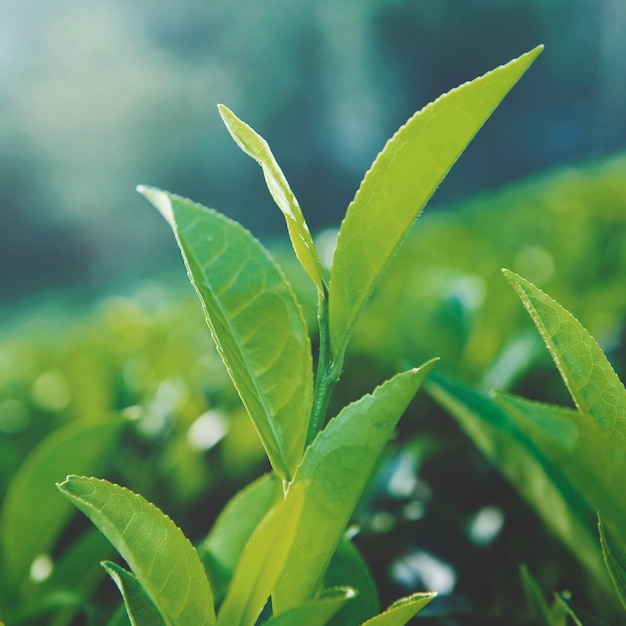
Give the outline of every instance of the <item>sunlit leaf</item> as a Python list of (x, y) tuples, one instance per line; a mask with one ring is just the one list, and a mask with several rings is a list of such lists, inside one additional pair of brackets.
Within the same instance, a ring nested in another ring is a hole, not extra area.
[(437, 593), (415, 593), (410, 596), (400, 599), (393, 603), (387, 610), (364, 623), (363, 626), (403, 626), (436, 597)]
[(58, 486), (62, 493), (98, 527), (114, 546), (125, 560), (166, 623), (175, 626), (212, 626), (215, 622), (212, 593), (202, 565), (195, 550), (177, 526), (157, 508), (142, 497), (122, 487), (100, 479), (70, 476)]
[(299, 306), (283, 274), (263, 246), (238, 224), (213, 211), (185, 199), (155, 189), (142, 187), (140, 191), (158, 208), (173, 228), (192, 282), (204, 306), (208, 323), (221, 355), (260, 436), (275, 471), (284, 479), (290, 478), (301, 458), (304, 448), (313, 395), (312, 357), (307, 328)]
[[(104, 423), (94, 424), (75, 423), (58, 429), (42, 441), (26, 458), (11, 482), (5, 497), (0, 515), (2, 567), (1, 571), (2, 583), (1, 587), (4, 592), (16, 591), (21, 585), (28, 584), (28, 575), (34, 559), (40, 555), (50, 553), (57, 539), (73, 512), (71, 505), (62, 499), (54, 487), (55, 482), (63, 480), (71, 472), (96, 473), (124, 426), (124, 422), (116, 419)], [(33, 515), (34, 502), (39, 513)]]
[(506, 277), (512, 285), (532, 318), (547, 346), (580, 412), (584, 415), (592, 417), (613, 440), (621, 444), (626, 443), (626, 390), (595, 340), (583, 327), (573, 315), (542, 291), (521, 277), (507, 270), (503, 270)]
[(218, 108), (221, 116), (228, 130), (235, 141), (244, 152), (257, 161), (262, 168), (266, 183), (273, 198), (285, 217), (290, 238), (297, 257), (306, 272), (316, 286), (320, 293), (325, 294), (323, 271), (312, 238), (298, 202), (290, 187), (267, 142), (250, 127), (236, 116), (226, 106), (219, 104)]
[(595, 531), (596, 514), (589, 503), (567, 478), (556, 462), (548, 457), (539, 447), (494, 400), (476, 392), (439, 378), (429, 381), (427, 390), (457, 421), (478, 447), (512, 483), (518, 491), (539, 514), (546, 525), (556, 533), (568, 547), (586, 566), (600, 585), (610, 585), (599, 548)]
[(233, 497), (222, 511), (208, 535), (196, 549), (207, 570), (216, 603), (223, 596), (235, 570), (236, 565), (246, 544), (252, 533), (282, 494), (281, 480), (275, 475), (266, 474), (249, 485)]
[(617, 538), (610, 529), (606, 529), (600, 520), (599, 525), (600, 539), (605, 562), (618, 596), (626, 610), (626, 546), (623, 537)]
[(364, 178), (342, 224), (332, 266), (329, 290), (329, 306), (332, 352), (336, 359), (341, 359), (360, 310), (369, 297), (378, 277), (428, 200), (459, 156), (493, 111), (542, 50), (541, 46), (517, 59), (447, 93), (419, 111), (390, 139)]
[(293, 543), (301, 516), (303, 502), (308, 483), (302, 482), (293, 487), (292, 497), (283, 499), (273, 507), (250, 538), (239, 560), (226, 596), (218, 614), (217, 626), (253, 626), (262, 610), (279, 576)]
[(120, 591), (122, 595), (129, 619), (132, 626), (165, 626), (165, 622), (154, 605), (141, 586), (137, 578), (131, 573), (114, 563), (110, 562), (103, 562), (102, 565), (115, 583)]
[(350, 588), (334, 588), (323, 593), (318, 600), (290, 610), (278, 616), (272, 618), (263, 626), (326, 626), (329, 622), (346, 603), (348, 601), (355, 596), (355, 592)]
[(274, 611), (278, 614), (314, 599), (320, 588), (324, 574), (378, 458), (400, 418), (434, 364), (432, 360), (419, 368), (398, 375), (384, 383), (371, 394), (346, 407), (329, 423), (308, 448), (294, 478), (294, 486), (303, 481), (310, 481), (310, 487), (305, 497), (301, 521), (293, 547), (272, 597)]

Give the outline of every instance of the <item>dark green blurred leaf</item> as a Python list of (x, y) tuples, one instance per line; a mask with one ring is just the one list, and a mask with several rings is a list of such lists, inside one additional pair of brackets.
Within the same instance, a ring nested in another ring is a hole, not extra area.
[(552, 460), (584, 498), (619, 532), (626, 532), (626, 504), (623, 497), (623, 490), (626, 483), (626, 455), (624, 449), (607, 436), (593, 421), (575, 411), (541, 403), (529, 401), (512, 395), (499, 393), (495, 395), (496, 402), (515, 420), (521, 430), (527, 433), (546, 457)]
[(495, 401), (479, 393), (446, 381), (440, 377), (429, 382), (426, 389), (438, 402), (452, 414), (477, 446), (513, 484), (519, 492), (539, 514), (547, 526), (551, 528), (595, 576), (599, 584), (606, 587), (608, 582), (594, 529), (595, 523), (595, 513), (587, 501), (569, 481), (555, 461), (546, 456), (536, 444)]
[(379, 610), (378, 591), (369, 568), (357, 548), (344, 536), (336, 549), (324, 577), (324, 588), (338, 587), (342, 585), (351, 587), (356, 591), (357, 595), (349, 601), (329, 623), (329, 626), (360, 626), (360, 624), (376, 614)]
[(618, 537), (613, 535), (613, 532), (605, 527), (600, 519), (599, 526), (600, 540), (605, 561), (618, 596), (626, 610), (626, 547), (623, 536)]
[(59, 535), (72, 514), (72, 507), (60, 497), (53, 484), (73, 472), (97, 473), (126, 423), (115, 418), (105, 423), (95, 424), (74, 423), (59, 429), (42, 441), (26, 458), (9, 486), (0, 514), (3, 591), (6, 595), (17, 593), (23, 585), (27, 585), (29, 572), (34, 559), (42, 554), (50, 553)]

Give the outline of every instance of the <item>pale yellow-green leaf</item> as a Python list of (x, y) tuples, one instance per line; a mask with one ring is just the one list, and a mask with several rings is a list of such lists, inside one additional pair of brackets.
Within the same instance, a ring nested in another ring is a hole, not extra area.
[(314, 243), (298, 202), (274, 156), (271, 151), (267, 141), (263, 138), (225, 106), (220, 104), (218, 108), (223, 121), (234, 140), (243, 151), (258, 162), (262, 169), (267, 186), (274, 200), (286, 219), (289, 235), (296, 255), (302, 266), (321, 294), (325, 296), (325, 287), (322, 267), (315, 248)]
[(521, 277), (508, 270), (503, 270), (506, 277), (512, 285), (531, 316), (550, 352), (578, 409), (582, 414), (594, 419), (613, 441), (626, 447), (626, 390), (601, 349), (593, 338), (573, 315), (545, 293)]
[(163, 618), (166, 626), (213, 626), (216, 621), (211, 590), (203, 567), (195, 550), (179, 528), (162, 512), (142, 497), (121, 486), (100, 479), (75, 476), (70, 476), (58, 486), (61, 492), (96, 525), (115, 547), (128, 564), (144, 590)]
[(342, 223), (332, 265), (329, 289), (329, 305), (331, 348), (335, 360), (341, 361), (358, 314), (372, 292), (376, 280), (432, 194), (468, 144), (501, 101), (542, 50), (541, 46), (510, 62), (445, 94), (416, 113), (388, 142), (367, 173)]
[(301, 514), (303, 501), (309, 483), (303, 482), (294, 487), (292, 496), (277, 503), (269, 512), (249, 539), (238, 563), (228, 591), (218, 614), (217, 626), (253, 626), (262, 610), (281, 572), (293, 544)]

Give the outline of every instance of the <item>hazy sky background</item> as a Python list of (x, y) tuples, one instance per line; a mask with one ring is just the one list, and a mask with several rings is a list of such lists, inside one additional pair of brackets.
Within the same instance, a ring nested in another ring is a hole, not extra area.
[(338, 223), (366, 168), (392, 132), (418, 109), (442, 93), (542, 43), (547, 48), (482, 131), (434, 197), (433, 205), (499, 186), (545, 169), (613, 153), (626, 145), (626, 4), (621, 0), (371, 0), (316, 0), (304, 3), (293, 0), (150, 0), (0, 0), (0, 214), (0, 291), (4, 300), (59, 286), (78, 284), (94, 292), (135, 276), (157, 275), (179, 258), (168, 227), (134, 190), (136, 183), (153, 184), (193, 198), (237, 218), (263, 238), (284, 233), (283, 221), (264, 188), (260, 169), (237, 149), (221, 124), (215, 105), (223, 101), (267, 138), (294, 189), (314, 230)]

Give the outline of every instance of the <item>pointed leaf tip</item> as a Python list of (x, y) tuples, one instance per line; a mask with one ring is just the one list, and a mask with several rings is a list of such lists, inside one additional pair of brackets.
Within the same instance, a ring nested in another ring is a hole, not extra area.
[(266, 140), (225, 106), (220, 104), (218, 110), (227, 129), (233, 139), (243, 152), (252, 158), (261, 166), (268, 189), (275, 202), (285, 217), (289, 234), (296, 256), (305, 271), (317, 288), (320, 294), (325, 294), (324, 274), (315, 247), (314, 243), (300, 206)]
[(171, 200), (168, 194), (157, 188), (143, 185), (137, 185), (136, 190), (146, 198), (162, 215), (173, 228), (175, 224)]

